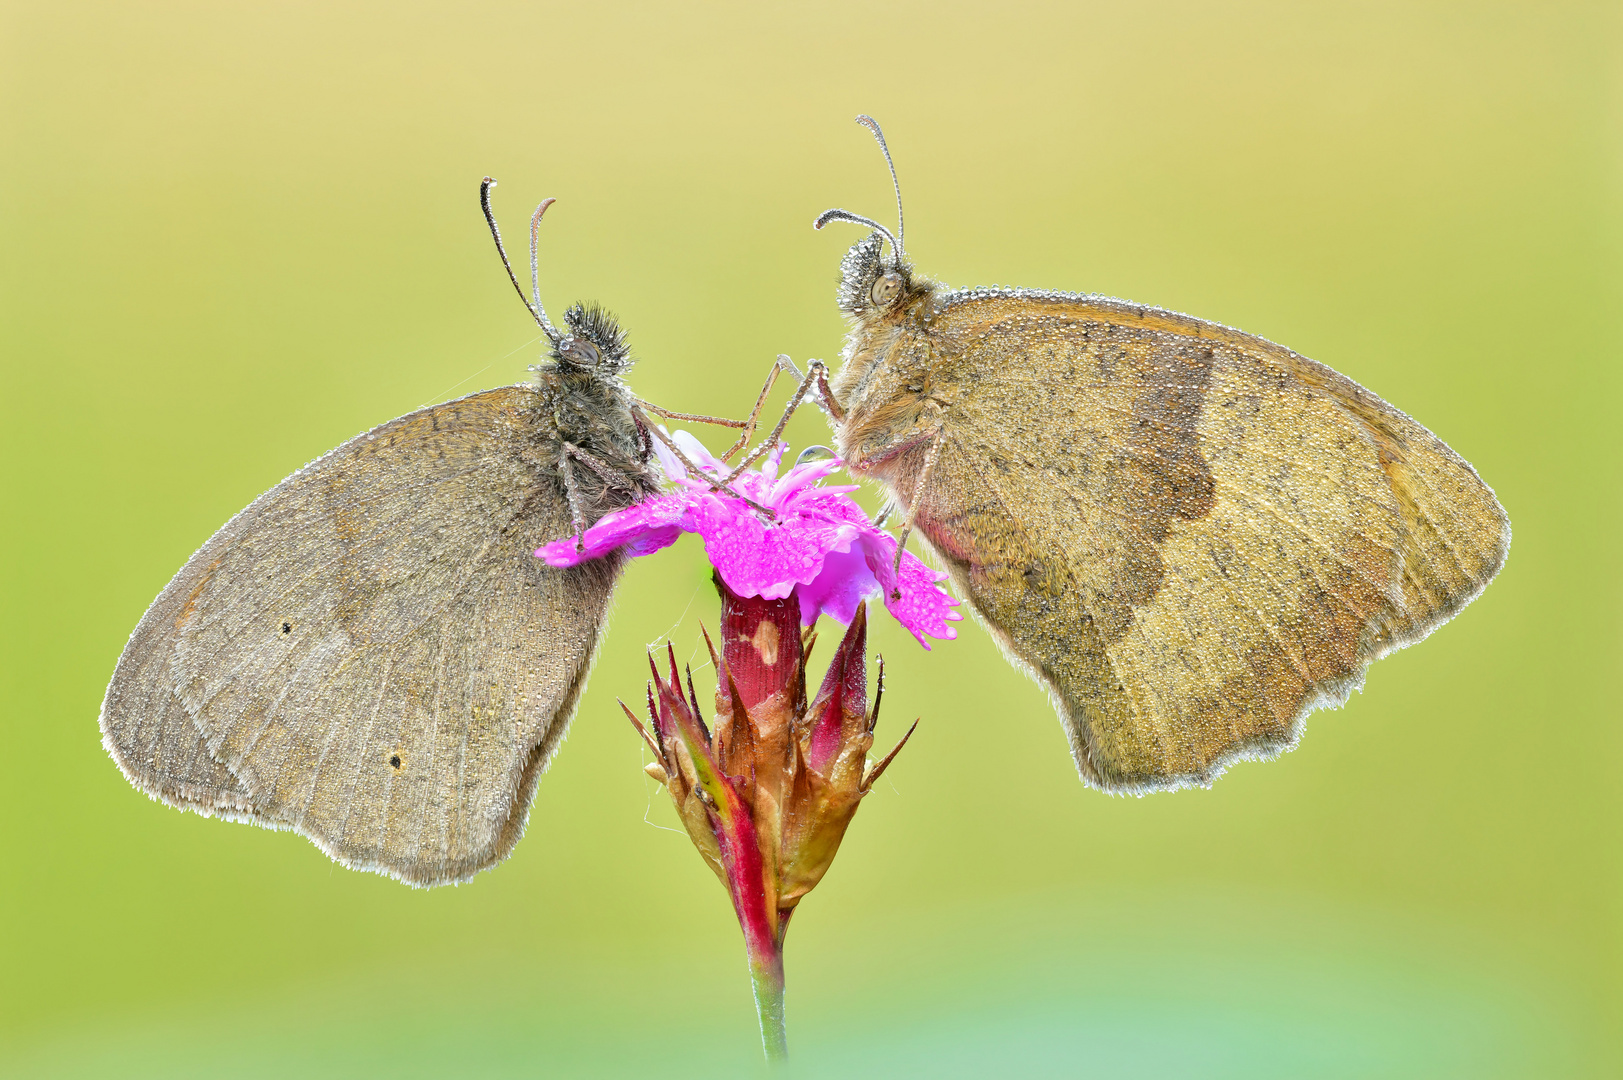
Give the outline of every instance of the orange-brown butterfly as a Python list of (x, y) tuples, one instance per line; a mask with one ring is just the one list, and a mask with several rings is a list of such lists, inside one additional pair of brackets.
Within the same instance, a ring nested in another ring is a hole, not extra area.
[[(871, 229), (844, 257), (837, 304), (852, 324), (837, 376), (821, 385), (840, 455), (853, 473), (883, 481), (1010, 658), (1050, 690), (1084, 781), (1116, 793), (1208, 784), (1234, 760), (1271, 757), (1293, 746), (1313, 708), (1344, 702), (1374, 660), (1421, 639), (1476, 597), (1504, 563), (1510, 540), (1509, 518), (1471, 466), (1418, 423), (1350, 380), (1279, 345), (1222, 325), (1103, 296), (1008, 288), (949, 290), (915, 273), (905, 255), (899, 186), (897, 232), (845, 210), (827, 210), (815, 224), (846, 220)], [(883, 150), (895, 185), (895, 169), (878, 124), (861, 115)]]

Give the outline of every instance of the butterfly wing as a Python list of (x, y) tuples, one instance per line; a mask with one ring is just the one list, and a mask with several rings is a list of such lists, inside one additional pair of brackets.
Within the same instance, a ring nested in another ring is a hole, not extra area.
[(537, 780), (563, 734), (586, 678), (621, 561), (616, 557), (565, 570), (547, 567), (531, 553), (539, 543), (570, 532), (568, 508), (546, 461), (534, 454), (536, 425), (549, 423), (532, 388), (519, 386), (488, 391), (403, 416), (339, 447), (256, 500), (199, 549), (144, 616), (121, 659), (103, 708), (104, 741), (135, 786), (173, 805), (299, 831), (348, 868), (376, 870), (422, 886), (464, 880), (505, 857), (521, 834)]
[(171, 806), (231, 820), (257, 820), (274, 827), (274, 822), (263, 819), (250, 795), (231, 772), (209, 754), (204, 739), (176, 693), (171, 666), (179, 634), (178, 629), (190, 589), (180, 582), (194, 569), (194, 561), (188, 563), (151, 606), (132, 635), (111, 680), (102, 709), (101, 724), (104, 745), (131, 783), (152, 797)]
[[(1251, 335), (1174, 314), (1103, 299), (1022, 293), (982, 294), (947, 302), (929, 329), (931, 364), (922, 385), (897, 389), (893, 398), (921, 403), (886, 423), (895, 430), (940, 428), (944, 438), (916, 522), (1006, 651), (1049, 688), (1067, 728), (1083, 778), (1110, 791), (1136, 791), (1208, 783), (1234, 759), (1271, 756), (1295, 744), (1308, 711), (1345, 700), (1371, 661), (1423, 637), (1473, 599), (1500, 568), (1509, 546), (1509, 520), (1470, 466), (1413, 420), (1334, 371)], [(870, 465), (908, 500), (922, 468), (926, 441), (916, 439)]]

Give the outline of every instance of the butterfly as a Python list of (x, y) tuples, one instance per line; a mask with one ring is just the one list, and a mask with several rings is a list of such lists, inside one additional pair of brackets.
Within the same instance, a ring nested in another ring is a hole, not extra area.
[(1270, 758), (1294, 746), (1312, 709), (1343, 703), (1373, 661), (1423, 638), (1476, 597), (1504, 564), (1510, 541), (1509, 518), (1472, 467), (1425, 428), (1366, 389), (1317, 362), (1243, 331), (1178, 313), (1096, 295), (998, 287), (951, 290), (915, 272), (905, 253), (899, 182), (879, 124), (860, 115), (882, 149), (897, 194), (897, 231), (842, 209), (827, 210), (814, 225), (844, 220), (870, 229), (844, 256), (836, 302), (851, 324), (839, 372), (819, 385), (847, 469), (884, 484), (1008, 657), (1050, 691), (1084, 782), (1116, 794), (1207, 785), (1235, 760)]
[(582, 533), (599, 518), (659, 490), (652, 439), (692, 466), (647, 413), (747, 429), (737, 445), (746, 444), (754, 424), (669, 412), (635, 397), (621, 378), (633, 363), (624, 333), (602, 308), (576, 304), (555, 327), (540, 302), (537, 245), (546, 199), (531, 217), (531, 297), (526, 297), (507, 257), (490, 203), (491, 179), (480, 186), (480, 204), (508, 274), (551, 346), (532, 383), (488, 390), (407, 414), (352, 439), (286, 478), (233, 518), (198, 550), (154, 601), (133, 632), (108, 687), (100, 718), (104, 746), (133, 785), (163, 803), (203, 814), (301, 833), (345, 867), (377, 871), (420, 887), (462, 881), (505, 858), (524, 830), (533, 793), (575, 710), (595, 654), (623, 557), (619, 552), (566, 569), (551, 568), (532, 554), (541, 543)]

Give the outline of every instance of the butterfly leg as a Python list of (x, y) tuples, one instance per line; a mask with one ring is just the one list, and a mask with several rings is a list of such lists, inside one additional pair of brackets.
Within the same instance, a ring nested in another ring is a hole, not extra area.
[(748, 427), (748, 422), (701, 414), (690, 414), (665, 409), (651, 402), (639, 398), (639, 405), (648, 411), (667, 419), (681, 420), (737, 429)]
[[(792, 371), (793, 366), (786, 356), (780, 355), (770, 370), (768, 376), (753, 408), (746, 420), (740, 421), (704, 415), (679, 413), (664, 409), (647, 401), (640, 401), (641, 405), (649, 411), (666, 418), (711, 424), (717, 426), (742, 429), (742, 433), (734, 444), (718, 457), (724, 462), (747, 445), (754, 433), (760, 414), (777, 378), (784, 370), (784, 365), (787, 361)], [(795, 371), (795, 378), (800, 378), (799, 372)]]
[(618, 473), (606, 462), (587, 451), (566, 441), (563, 445), (563, 453), (590, 468), (605, 480), (611, 483), (620, 482)]
[(814, 360), (804, 376), (787, 355), (780, 354), (770, 371), (755, 404), (746, 420), (739, 421), (704, 415), (680, 413), (664, 409), (650, 402), (639, 400), (639, 406), (664, 418), (690, 421), (742, 429), (738, 440), (718, 457), (725, 462), (748, 444), (756, 429), (761, 411), (779, 375), (787, 372), (801, 384), (783, 413), (771, 436), (765, 440), (718, 485), (713, 486), (713, 490), (722, 489), (736, 495), (727, 485), (771, 448), (813, 384), (819, 387), (820, 397), (812, 399), (836, 420), (843, 419), (843, 414), (834, 403), (828, 384), (826, 365)]
[(572, 519), (576, 529), (577, 553), (583, 550), (584, 516), (582, 509), (582, 499), (571, 462), (578, 462), (589, 468), (610, 485), (623, 482), (621, 475), (610, 465), (595, 455), (569, 442), (563, 442), (561, 451), (560, 465), (570, 503)]
[(585, 550), (583, 536), (586, 529), (582, 495), (575, 477), (571, 451), (576, 449), (571, 444), (565, 443), (560, 454), (559, 467), (564, 482), (572, 523), (575, 529), (576, 549), (577, 555)]
[[(902, 531), (897, 546), (892, 572), (899, 578), (900, 565), (905, 546), (914, 526), (916, 514), (926, 487), (937, 461), (946, 436), (944, 427), (936, 433), (928, 449), (903, 521)], [(901, 594), (899, 588), (893, 587), (891, 599), (899, 599)]]
[[(815, 384), (818, 390), (818, 395), (812, 399), (834, 422), (839, 423), (845, 419), (845, 412), (839, 405), (833, 394), (828, 381), (828, 370), (825, 364), (814, 360), (811, 364), (810, 374), (815, 375)], [(788, 356), (780, 355), (778, 359), (779, 366), (798, 381), (804, 377)]]
[[(827, 371), (821, 361), (812, 361), (807, 372), (800, 380), (800, 384), (771, 433), (749, 453), (720, 484), (729, 484), (776, 444), (784, 429), (796, 410), (812, 387), (818, 374)], [(788, 357), (780, 356), (779, 363), (794, 367)]]
[[(649, 425), (648, 429), (683, 465), (694, 476), (706, 476), (705, 471), (685, 454), (664, 431), (656, 426)], [(741, 500), (764, 515), (769, 521), (775, 517), (775, 513), (769, 508), (749, 498), (730, 486), (726, 481), (713, 481), (711, 490), (721, 490)], [(641, 410), (634, 410), (634, 417)]]
[(718, 457), (725, 462), (748, 444), (754, 433), (763, 407), (778, 377), (784, 371), (783, 364), (788, 358), (780, 354), (771, 368), (755, 404), (743, 425), (743, 429), (737, 441)]
[(642, 461), (646, 462), (653, 452), (652, 438), (648, 427), (641, 415), (633, 414), (633, 421), (639, 438), (639, 451)]
[(819, 362), (815, 365), (817, 369), (817, 384), (820, 399), (819, 403), (832, 419), (837, 423), (845, 421), (845, 413), (835, 398), (829, 385), (827, 367)]

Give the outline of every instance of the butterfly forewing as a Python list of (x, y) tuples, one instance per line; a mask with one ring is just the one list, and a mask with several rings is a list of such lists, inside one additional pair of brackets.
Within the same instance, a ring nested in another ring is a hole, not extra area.
[(943, 296), (927, 321), (901, 325), (889, 346), (891, 360), (868, 371), (863, 400), (879, 404), (851, 417), (841, 445), (848, 459), (912, 499), (928, 443), (915, 433), (941, 430), (943, 443), (915, 515), (920, 528), (1007, 651), (1049, 686), (1069, 731), (1085, 778), (1110, 790), (1142, 790), (1208, 781), (1233, 759), (1274, 754), (1295, 742), (1306, 711), (1344, 698), (1374, 658), (1422, 636), (1472, 598), (1499, 568), (1508, 544), (1508, 524), (1491, 492), (1459, 457), (1405, 415), (1328, 369), (1255, 337), (1189, 318), (1114, 301), (1010, 291)]
[[(505, 857), (522, 830), (534, 784), (569, 720), (590, 665), (619, 563), (616, 556), (568, 570), (550, 569), (531, 555), (537, 544), (571, 532), (569, 508), (547, 461), (536, 460), (537, 391), (509, 386), (412, 413), (346, 443), (261, 497), (204, 545), (160, 597), (136, 631), (110, 689), (102, 725), (125, 772), (146, 790), (203, 810), (246, 796), (252, 818), (300, 830), (347, 867), (380, 870), (419, 885), (461, 880)], [(188, 752), (183, 717), (206, 746), (209, 760), (187, 758), (205, 798), (164, 778)]]

